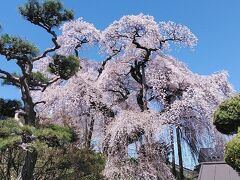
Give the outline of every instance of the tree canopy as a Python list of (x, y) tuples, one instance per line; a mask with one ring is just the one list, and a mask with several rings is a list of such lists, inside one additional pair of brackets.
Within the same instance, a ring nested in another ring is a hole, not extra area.
[[(173, 44), (192, 48), (197, 44), (197, 37), (185, 26), (171, 22), (155, 22), (154, 17), (140, 14), (136, 15), (125, 16), (109, 25), (105, 30), (99, 31), (92, 24), (85, 22), (82, 18), (65, 23), (62, 28), (62, 33), (57, 40), (62, 46), (56, 51), (60, 54), (67, 56), (78, 53), (84, 45), (99, 46), (101, 51), (105, 56), (102, 63), (94, 62), (87, 59), (80, 59), (81, 70), (67, 81), (54, 84), (42, 93), (37, 92), (32, 95), (38, 101), (43, 99), (46, 103), (37, 105), (37, 110), (42, 118), (62, 122), (70, 121), (79, 133), (81, 141), (80, 145), (84, 147), (89, 143), (100, 149), (107, 155), (107, 159), (104, 174), (108, 178), (119, 178), (126, 179), (138, 177), (145, 178), (157, 178), (170, 179), (174, 178), (165, 162), (167, 150), (164, 145), (170, 143), (167, 136), (162, 133), (172, 127), (181, 129), (181, 141), (187, 144), (193, 156), (197, 157), (200, 148), (205, 145), (221, 146), (217, 143), (222, 140), (221, 134), (217, 132), (212, 123), (212, 116), (215, 109), (220, 103), (233, 95), (233, 90), (228, 81), (228, 75), (224, 71), (207, 76), (203, 76), (193, 73), (182, 63), (169, 55), (165, 55), (166, 50)], [(129, 158), (128, 147), (134, 145), (137, 154), (134, 160)], [(224, 153), (222, 144), (221, 149), (218, 153)], [(159, 168), (165, 169), (161, 174)], [(43, 110), (50, 110), (51, 114)], [(38, 69), (44, 69), (43, 65)]]
[[(23, 152), (21, 171), (13, 169), (15, 174), (25, 180), (30, 180), (35, 178), (39, 172), (39, 164), (49, 179), (48, 170), (57, 171), (56, 175), (63, 178), (68, 177), (100, 178), (115, 179), (176, 179), (168, 164), (169, 151), (175, 158), (174, 143), (178, 145), (179, 160), (181, 158), (181, 144), (185, 143), (189, 150), (191, 156), (196, 158), (201, 147), (208, 145), (215, 147), (220, 145), (223, 151), (222, 141), (223, 137), (216, 130), (212, 123), (213, 112), (220, 103), (233, 96), (234, 92), (228, 81), (228, 74), (224, 71), (205, 76), (193, 73), (184, 64), (166, 53), (173, 46), (195, 48), (198, 39), (187, 26), (171, 22), (156, 22), (152, 16), (142, 14), (136, 15), (127, 15), (114, 22), (101, 32), (94, 25), (85, 21), (81, 18), (74, 20), (72, 11), (64, 8), (61, 2), (56, 0), (46, 0), (42, 2), (35, 0), (30, 0), (19, 8), (20, 14), (29, 22), (42, 28), (51, 35), (53, 47), (40, 52), (36, 46), (26, 40), (6, 34), (0, 36), (0, 54), (6, 57), (6, 62), (14, 60), (20, 69), (20, 73), (11, 73), (0, 68), (0, 77), (5, 85), (12, 85), (17, 87), (21, 90), (23, 104), (22, 113), (24, 120), (23, 124), (17, 119), (3, 121), (0, 125), (0, 149), (4, 153), (19, 155), (19, 150)], [(79, 52), (84, 48), (89, 48), (93, 46), (98, 47), (104, 58), (101, 62), (95, 62), (81, 57)], [(134, 145), (136, 155), (132, 156), (128, 150)], [(181, 175), (183, 179), (183, 164), (180, 162)], [(61, 29), (61, 34), (57, 34), (57, 28)], [(106, 165), (104, 159), (102, 153), (106, 155)], [(99, 167), (93, 166), (94, 162), (98, 163)], [(64, 157), (55, 158), (58, 154)], [(44, 163), (44, 156), (48, 161)], [(69, 170), (66, 165), (71, 165)], [(90, 172), (96, 170), (96, 174)], [(81, 170), (86, 167), (86, 171)]]
[(240, 125), (240, 95), (238, 95), (222, 103), (215, 112), (214, 115), (214, 124), (219, 132), (226, 134), (235, 134), (238, 132), (238, 128)]

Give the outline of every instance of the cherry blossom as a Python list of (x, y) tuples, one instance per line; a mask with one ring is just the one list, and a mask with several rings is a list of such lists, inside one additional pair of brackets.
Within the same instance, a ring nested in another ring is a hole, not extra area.
[(99, 41), (100, 37), (100, 31), (95, 28), (94, 25), (84, 21), (82, 18), (78, 18), (80, 19), (70, 21), (65, 23), (62, 27), (61, 29), (63, 34), (59, 36), (57, 41), (61, 46), (61, 48), (56, 52), (59, 54), (67, 56), (71, 54), (76, 50), (81, 47), (83, 46), (81, 45), (87, 44), (91, 46), (95, 44)]
[[(59, 81), (42, 93), (34, 91), (34, 97), (38, 100), (46, 101), (45, 105), (40, 103), (37, 108), (39, 116), (43, 119), (50, 119), (63, 124), (66, 118), (78, 131), (81, 138), (82, 146), (90, 141), (93, 146), (107, 155), (107, 161), (104, 173), (107, 179), (119, 178), (124, 179), (174, 179), (166, 162), (167, 156), (161, 152), (167, 148), (162, 144), (170, 145), (169, 139), (165, 132), (172, 126), (181, 128), (182, 140), (185, 141), (191, 152), (196, 155), (201, 147), (209, 146), (216, 147), (224, 138), (217, 133), (212, 123), (212, 115), (216, 107), (224, 100), (234, 95), (234, 91), (228, 80), (228, 75), (225, 71), (204, 76), (191, 72), (184, 63), (168, 55), (164, 55), (165, 49), (169, 47), (171, 43), (192, 48), (197, 44), (197, 37), (185, 26), (171, 22), (163, 22), (157, 23), (152, 16), (136, 15), (125, 16), (114, 22), (101, 32), (92, 25), (80, 19), (66, 23), (62, 28), (62, 35), (57, 38), (62, 47), (57, 53), (67, 55), (76, 52), (85, 43), (92, 45), (99, 45), (101, 50), (106, 56), (102, 63), (79, 58), (82, 69), (76, 75), (67, 81)], [(129, 157), (128, 148), (131, 144), (135, 145), (137, 156), (133, 158)], [(40, 67), (45, 66), (43, 62)]]
[(161, 34), (164, 38), (162, 38), (166, 41), (172, 41), (172, 42), (177, 44), (182, 45), (189, 47), (193, 47), (196, 46), (198, 40), (196, 36), (192, 33), (188, 27), (180, 24), (177, 24), (171, 21), (167, 21), (169, 22), (160, 22), (159, 25), (159, 30)]

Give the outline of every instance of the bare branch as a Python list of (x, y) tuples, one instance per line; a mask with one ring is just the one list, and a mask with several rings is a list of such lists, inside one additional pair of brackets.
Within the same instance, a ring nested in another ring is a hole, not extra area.
[(35, 106), (39, 104), (45, 104), (47, 102), (45, 101), (38, 101), (40, 102), (35, 102), (34, 105)]
[(107, 62), (109, 61), (120, 52), (122, 48), (121, 47), (118, 51), (118, 49), (114, 50), (114, 54), (113, 54), (109, 56), (103, 61), (101, 66), (98, 70), (99, 73), (97, 78), (99, 78), (103, 71)]
[(145, 50), (147, 52), (157, 51), (159, 49), (155, 48), (147, 48), (143, 46), (139, 43), (137, 42), (136, 37), (140, 37), (140, 36), (137, 31), (136, 31), (134, 35), (132, 43), (137, 46), (135, 47), (138, 48)]

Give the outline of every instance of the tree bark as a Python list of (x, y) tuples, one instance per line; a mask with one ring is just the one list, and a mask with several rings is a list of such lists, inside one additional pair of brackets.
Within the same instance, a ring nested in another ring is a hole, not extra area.
[(29, 150), (26, 155), (24, 164), (22, 170), (20, 180), (33, 180), (33, 178), (34, 170), (37, 159), (38, 154), (36, 150), (33, 150), (33, 152), (29, 152)]
[(12, 161), (13, 161), (12, 156), (12, 149), (10, 148), (9, 147), (7, 151), (6, 151), (8, 155), (7, 162), (7, 166), (6, 179), (9, 180), (11, 179), (11, 175)]
[(84, 148), (87, 148), (88, 144), (88, 122), (86, 117), (85, 122), (85, 128), (84, 141)]
[(34, 109), (34, 102), (33, 104), (32, 99), (27, 99), (24, 103), (24, 110), (26, 114), (24, 120), (25, 118), (25, 124), (32, 125), (30, 126), (35, 126), (36, 124), (36, 113)]
[(143, 111), (148, 109), (147, 104), (147, 96), (146, 98), (147, 94), (146, 96), (147, 92), (147, 86), (146, 82), (145, 69), (145, 64), (143, 64), (142, 66), (141, 64), (142, 78), (142, 91), (143, 105)]
[(172, 153), (172, 172), (175, 177), (176, 177), (176, 172), (175, 157), (174, 142), (174, 133), (173, 128), (174, 127), (170, 126), (170, 145)]
[(176, 130), (177, 142), (178, 152), (179, 162), (179, 166), (180, 180), (184, 180), (183, 167), (182, 153), (181, 144), (181, 140), (180, 127), (178, 126), (177, 125)]
[(94, 118), (91, 118), (90, 127), (89, 128), (88, 135), (87, 144), (87, 148), (90, 149), (91, 147), (91, 142), (93, 133), (94, 125)]
[[(36, 126), (35, 122), (36, 118), (36, 113), (34, 109), (34, 105), (32, 97), (30, 92), (28, 80), (29, 78), (26, 74), (20, 79), (21, 85), (22, 99), (24, 103), (24, 111), (25, 113), (24, 118), (25, 122), (24, 124), (30, 125), (35, 127)], [(28, 151), (25, 157), (24, 164), (22, 168), (20, 177), (17, 179), (22, 180), (33, 180), (33, 175), (35, 166), (37, 159), (37, 151), (35, 150), (32, 151), (34, 152), (30, 152)]]
[(25, 76), (23, 77), (22, 77), (20, 81), (21, 81), (21, 88), (22, 96), (22, 100), (24, 104), (25, 117), (24, 115), (25, 124), (31, 125), (33, 126), (37, 125), (35, 123), (36, 117), (36, 113), (34, 109), (34, 105), (33, 100), (31, 96), (30, 90), (27, 82), (27, 78)]

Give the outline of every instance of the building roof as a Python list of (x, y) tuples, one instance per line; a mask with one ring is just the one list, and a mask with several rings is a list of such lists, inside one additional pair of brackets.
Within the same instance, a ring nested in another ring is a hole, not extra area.
[(240, 180), (240, 176), (239, 175), (233, 168), (226, 164), (227, 163), (223, 161), (219, 161), (217, 162), (207, 162), (201, 163), (201, 167), (199, 175), (198, 180)]

